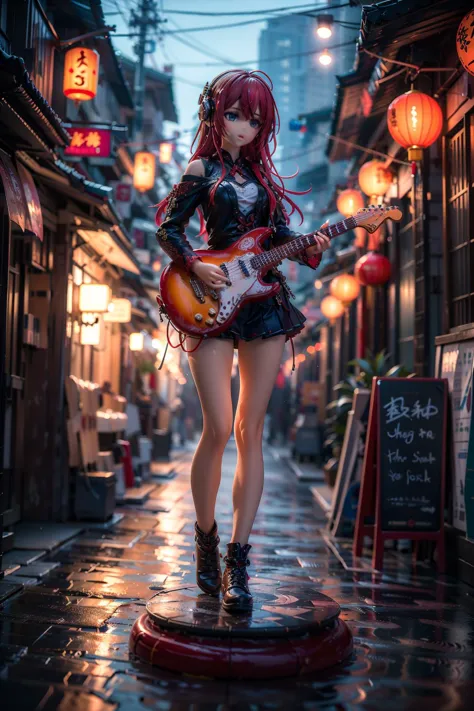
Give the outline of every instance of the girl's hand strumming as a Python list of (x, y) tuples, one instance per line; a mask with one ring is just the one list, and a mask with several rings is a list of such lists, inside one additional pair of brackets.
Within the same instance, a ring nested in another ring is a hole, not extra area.
[(208, 286), (214, 289), (222, 289), (229, 283), (227, 278), (223, 271), (218, 267), (214, 265), (205, 263), (199, 260), (197, 260), (192, 264), (191, 269), (196, 275), (200, 279)]

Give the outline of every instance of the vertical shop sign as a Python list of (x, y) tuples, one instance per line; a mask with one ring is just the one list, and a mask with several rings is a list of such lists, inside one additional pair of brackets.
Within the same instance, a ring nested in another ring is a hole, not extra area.
[(41, 207), (39, 198), (35, 183), (31, 174), (22, 164), (18, 163), (18, 170), (21, 180), (27, 208), (27, 220), (26, 227), (32, 232), (43, 242), (43, 221)]
[(8, 211), (10, 220), (18, 224), (22, 231), (25, 231), (26, 221), (26, 209), (24, 195), (20, 179), (10, 158), (0, 150), (0, 176), (2, 180), (5, 192)]

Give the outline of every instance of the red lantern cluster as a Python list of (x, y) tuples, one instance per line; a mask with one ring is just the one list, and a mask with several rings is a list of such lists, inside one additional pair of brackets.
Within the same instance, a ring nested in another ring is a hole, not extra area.
[(391, 273), (391, 265), (389, 260), (384, 256), (376, 252), (369, 252), (359, 259), (355, 266), (354, 272), (356, 277), (363, 286), (379, 286), (384, 284), (390, 279)]

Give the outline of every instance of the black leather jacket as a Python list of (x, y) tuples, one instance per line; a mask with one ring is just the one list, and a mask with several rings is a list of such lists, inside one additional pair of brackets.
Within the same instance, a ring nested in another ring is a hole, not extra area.
[[(226, 177), (216, 190), (213, 204), (210, 203), (210, 192), (221, 175), (222, 167), (217, 155), (209, 159), (203, 159), (205, 170), (205, 176), (184, 175), (168, 196), (168, 205), (165, 218), (157, 232), (157, 240), (162, 248), (172, 260), (189, 270), (192, 263), (198, 258), (195, 254), (185, 235), (185, 228), (197, 207), (201, 206), (209, 235), (208, 248), (216, 250), (224, 249), (250, 230), (259, 227), (273, 226), (273, 233), (265, 247), (279, 246), (299, 236), (288, 228), (280, 202), (278, 202), (273, 216), (269, 216), (269, 202), (267, 193), (254, 174), (248, 162), (242, 158), (234, 164), (229, 153), (223, 151), (226, 173)], [(236, 192), (232, 186), (236, 169), (245, 181), (252, 181), (257, 185), (258, 195), (250, 214), (245, 215), (240, 211)], [(310, 258), (303, 254), (294, 259), (314, 269), (319, 265), (322, 255)]]

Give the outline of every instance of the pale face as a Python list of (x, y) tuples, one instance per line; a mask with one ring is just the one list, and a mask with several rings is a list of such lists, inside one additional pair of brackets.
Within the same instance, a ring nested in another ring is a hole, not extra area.
[(227, 109), (224, 115), (225, 128), (227, 141), (233, 146), (237, 148), (247, 145), (253, 141), (258, 134), (261, 124), (260, 115), (258, 109), (252, 118), (246, 119), (240, 108), (240, 102), (236, 101), (231, 108)]

